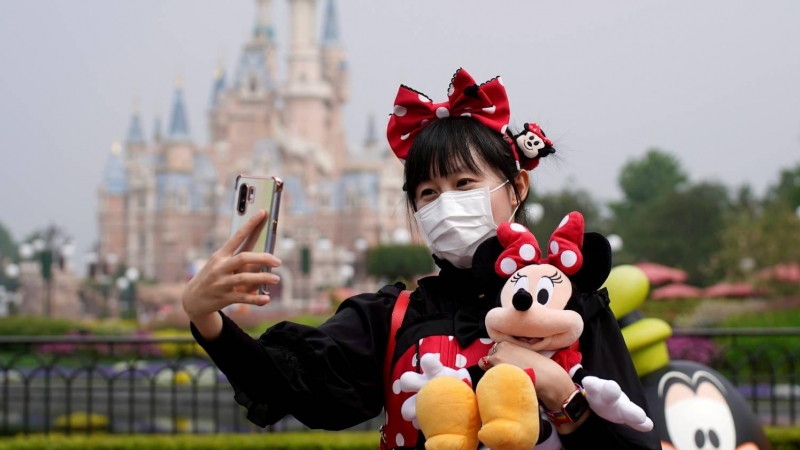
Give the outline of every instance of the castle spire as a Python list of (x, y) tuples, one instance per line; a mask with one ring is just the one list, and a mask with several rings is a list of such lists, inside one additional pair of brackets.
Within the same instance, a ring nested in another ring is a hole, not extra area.
[(133, 110), (131, 117), (130, 123), (126, 140), (128, 144), (143, 144), (145, 141), (144, 133), (139, 112), (138, 100), (135, 100)]
[(224, 91), (226, 82), (225, 69), (221, 59), (215, 69), (214, 75), (214, 79), (210, 104), (212, 109), (217, 106), (220, 97)]
[(112, 145), (110, 154), (106, 162), (103, 175), (103, 185), (106, 192), (110, 195), (122, 195), (126, 193), (128, 189), (128, 183), (123, 154), (123, 148), (119, 142), (115, 141)]
[(339, 45), (339, 30), (337, 13), (334, 0), (328, 0), (326, 7), (324, 21), (324, 26), (322, 40), (322, 46), (332, 46)]
[(188, 121), (183, 98), (183, 81), (181, 77), (177, 77), (175, 85), (175, 90), (173, 106), (169, 128), (169, 139), (174, 141), (177, 140), (184, 140), (189, 138), (189, 130)]

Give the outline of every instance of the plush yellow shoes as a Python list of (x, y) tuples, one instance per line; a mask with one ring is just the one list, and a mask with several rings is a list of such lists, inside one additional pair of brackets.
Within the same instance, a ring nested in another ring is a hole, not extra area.
[(426, 438), (426, 450), (476, 450), (480, 442), (494, 450), (532, 450), (539, 438), (539, 410), (537, 396), (529, 376), (520, 368), (504, 363), (488, 370), (478, 384), (476, 394), (464, 381), (450, 377), (435, 378), (426, 384), (418, 393), (416, 409), (418, 425)]

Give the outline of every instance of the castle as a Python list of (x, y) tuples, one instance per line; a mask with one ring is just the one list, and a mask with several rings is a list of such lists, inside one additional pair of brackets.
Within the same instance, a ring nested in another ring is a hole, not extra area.
[(386, 242), (409, 242), (402, 188), (402, 164), (396, 160), (371, 116), (366, 139), (360, 148), (346, 148), (342, 117), (343, 106), (348, 98), (348, 65), (340, 37), (334, 0), (325, 5), (321, 38), (317, 37), (317, 0), (289, 0), (290, 34), (284, 81), (279, 81), (276, 65), (276, 41), (271, 15), (271, 0), (256, 0), (257, 14), (251, 38), (242, 47), (235, 73), (230, 79), (221, 66), (214, 75), (208, 112), (209, 143), (199, 145), (191, 136), (181, 83), (177, 82), (167, 129), (162, 132), (157, 120), (152, 138), (146, 138), (139, 112), (134, 110), (125, 143), (112, 146), (98, 194), (99, 243), (97, 251), (101, 260), (138, 268), (144, 278), (166, 283), (182, 282), (229, 237), (235, 177), (239, 174), (279, 176), (285, 182), (275, 254), (284, 262), (276, 272), (283, 280), (271, 295), (285, 308), (297, 308), (318, 297), (325, 288), (348, 285), (368, 290), (375, 286), (364, 285), (366, 248)]

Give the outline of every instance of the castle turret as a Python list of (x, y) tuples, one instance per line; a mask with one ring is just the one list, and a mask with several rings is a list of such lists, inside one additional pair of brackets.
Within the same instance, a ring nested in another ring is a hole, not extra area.
[(324, 18), (323, 30), (321, 43), (322, 49), (323, 76), (331, 85), (333, 89), (333, 95), (339, 103), (343, 103), (347, 100), (349, 95), (348, 86), (348, 73), (345, 53), (340, 40), (338, 17), (335, 4), (335, 0), (327, 0)]
[(176, 81), (173, 104), (170, 120), (167, 140), (167, 144), (163, 150), (163, 164), (159, 169), (169, 172), (191, 172), (193, 168), (193, 160), (194, 152), (189, 133), (189, 124), (183, 97), (183, 85), (182, 81), (179, 77)]
[(128, 179), (122, 145), (115, 141), (107, 158), (103, 174), (103, 180), (98, 193), (98, 215), (100, 236), (104, 237), (99, 241), (99, 253), (105, 260), (111, 253), (124, 261), (126, 250), (126, 199), (128, 192)]
[(326, 149), (331, 148), (328, 133), (329, 106), (332, 99), (332, 90), (330, 84), (323, 78), (321, 57), (317, 35), (317, 20), (316, 0), (289, 0), (291, 23), (288, 59), (288, 77), (284, 91), (284, 121), (289, 132), (302, 138), (308, 142)]
[(212, 110), (218, 106), (222, 96), (224, 94), (226, 86), (226, 82), (225, 69), (223, 64), (221, 60), (214, 72), (214, 77), (211, 95), (210, 100), (210, 108)]
[(183, 82), (180, 77), (176, 79), (173, 106), (169, 127), (168, 139), (173, 142), (184, 141), (189, 139), (189, 125), (183, 98)]

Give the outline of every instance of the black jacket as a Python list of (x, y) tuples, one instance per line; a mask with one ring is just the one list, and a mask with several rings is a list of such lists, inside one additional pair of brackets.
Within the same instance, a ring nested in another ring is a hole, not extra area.
[[(313, 429), (340, 430), (355, 426), (380, 414), (383, 406), (383, 362), (387, 346), (392, 308), (404, 285), (398, 284), (380, 289), (377, 293), (358, 295), (343, 302), (335, 314), (318, 328), (286, 322), (271, 327), (257, 339), (253, 339), (222, 313), (223, 327), (221, 335), (211, 343), (203, 339), (192, 324), (193, 335), (234, 387), (237, 402), (249, 409), (247, 419), (262, 427), (275, 423), (288, 414)], [(460, 270), (446, 262), (436, 261), (442, 269), (439, 275), (422, 279), (413, 294), (403, 324), (397, 335), (396, 358), (422, 337), (443, 334), (455, 336), (463, 346), (477, 339), (488, 337), (483, 322), (484, 314), (494, 306), (494, 296), (484, 294), (469, 270)], [(608, 306), (608, 298), (604, 290), (587, 297), (586, 324), (580, 341), (584, 367), (593, 375), (617, 381), (630, 398), (647, 411), (644, 394), (616, 321)], [(602, 447), (621, 449), (661, 449), (656, 432), (640, 433), (592, 415), (575, 432), (560, 437), (566, 450)], [(424, 441), (420, 439), (417, 446), (424, 449)], [(468, 369), (475, 374), (476, 367)]]

